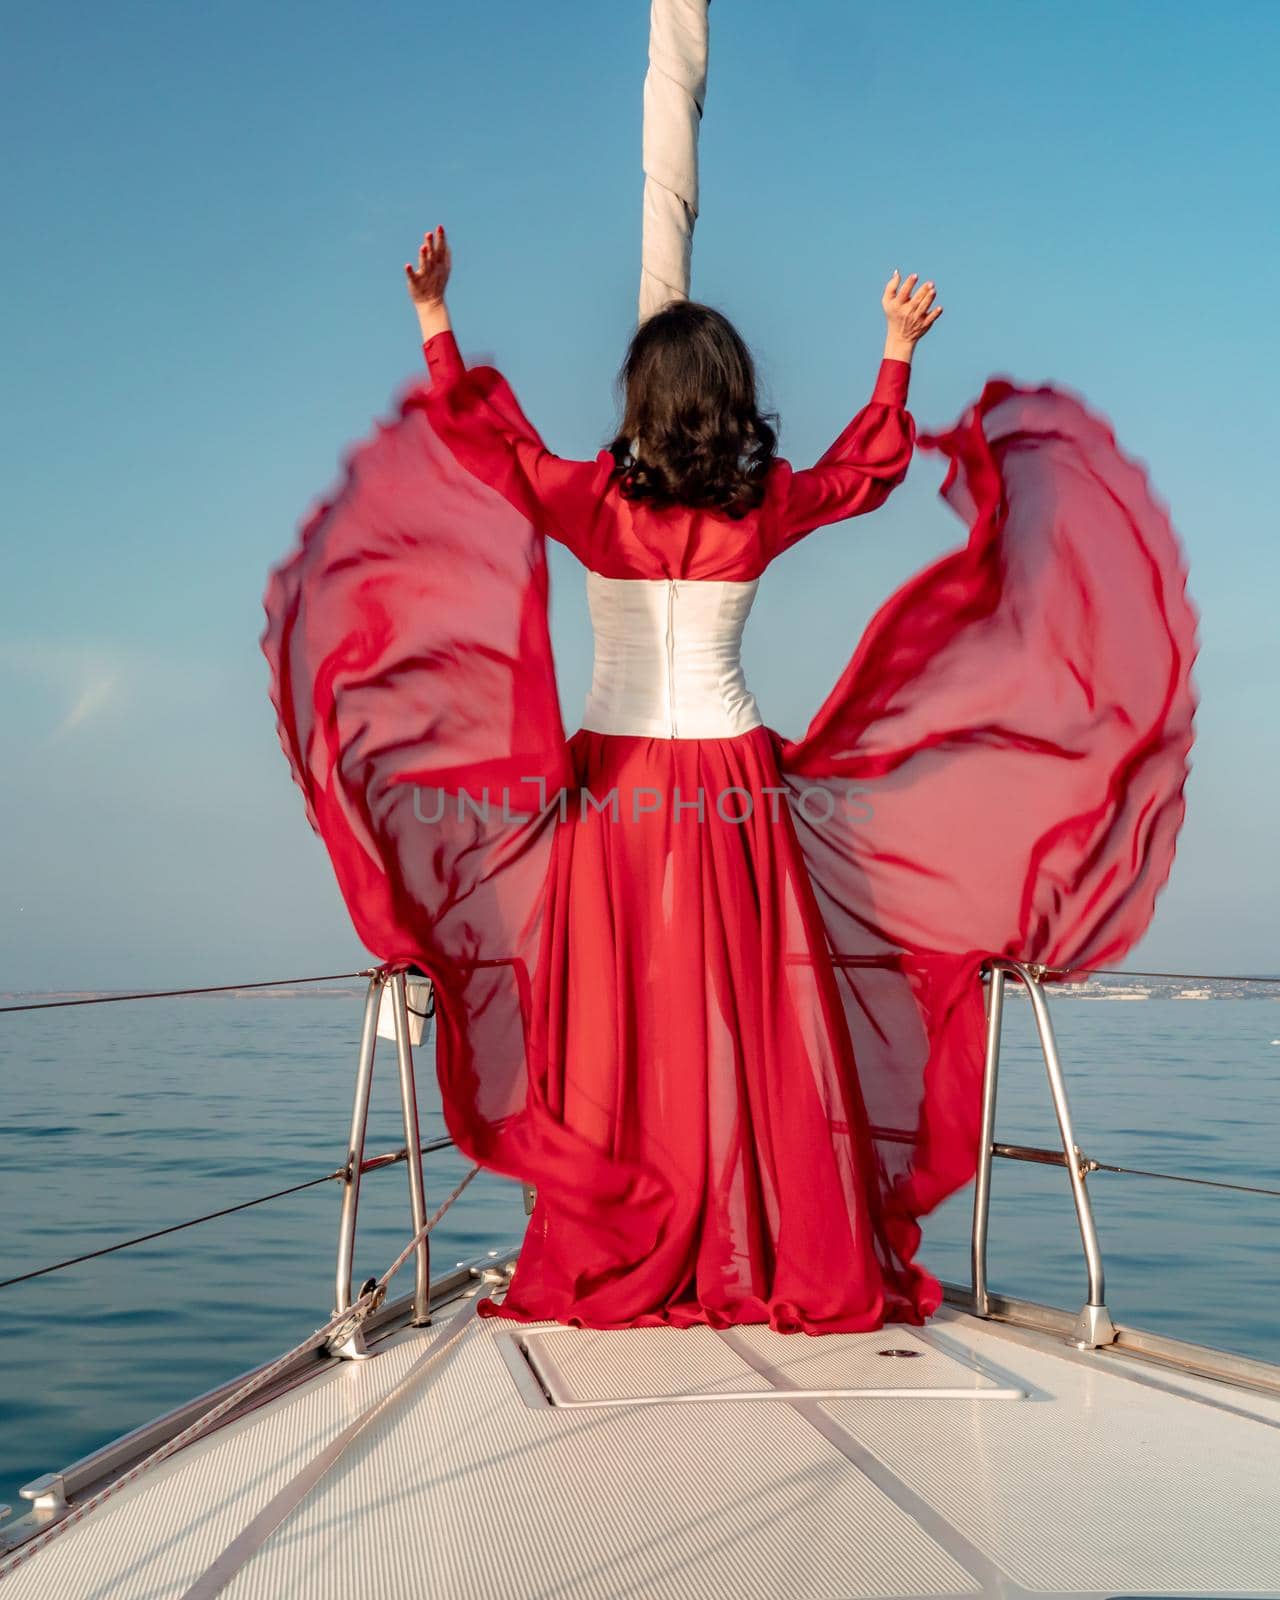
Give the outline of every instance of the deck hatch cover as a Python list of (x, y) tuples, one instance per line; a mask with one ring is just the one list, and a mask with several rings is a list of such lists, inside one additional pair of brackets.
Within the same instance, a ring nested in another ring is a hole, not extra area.
[[(561, 1328), (531, 1331), (519, 1339), (524, 1355), (553, 1406), (571, 1408), (707, 1401), (766, 1401), (860, 1397), (931, 1397), (937, 1399), (1020, 1399), (1027, 1393), (964, 1354), (946, 1351), (928, 1337), (897, 1326), (865, 1333), (816, 1336), (778, 1334), (764, 1326), (739, 1326), (722, 1336), (711, 1328), (594, 1330)], [(753, 1359), (784, 1381), (775, 1383), (753, 1364)], [(897, 1359), (884, 1359), (886, 1349), (897, 1353)]]

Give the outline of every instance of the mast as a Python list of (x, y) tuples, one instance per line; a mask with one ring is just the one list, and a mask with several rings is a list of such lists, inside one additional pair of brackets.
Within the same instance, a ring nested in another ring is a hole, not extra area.
[(641, 322), (670, 300), (689, 298), (692, 236), (698, 210), (698, 137), (706, 86), (709, 0), (651, 0), (649, 64), (644, 84), (643, 141), (644, 190), (639, 318)]

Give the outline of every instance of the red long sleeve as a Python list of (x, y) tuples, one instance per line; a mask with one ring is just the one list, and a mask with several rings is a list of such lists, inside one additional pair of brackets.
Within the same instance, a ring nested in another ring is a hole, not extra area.
[(447, 383), (466, 371), (453, 331), (446, 329), (434, 335), (423, 343), (424, 356), (433, 380), (437, 384)]
[(870, 402), (854, 418), (813, 467), (793, 472), (786, 490), (777, 550), (784, 550), (817, 527), (877, 509), (904, 478), (914, 450), (915, 425), (905, 406), (911, 373), (910, 363), (886, 357), (880, 366)]
[(567, 460), (551, 452), (524, 413), (505, 379), (493, 367), (466, 368), (452, 331), (444, 330), (424, 342), (423, 351), (433, 382), (425, 407), (435, 430), (461, 464), (478, 479), (500, 493), (550, 537), (586, 560), (584, 549), (613, 459), (604, 451), (591, 461)]
[(905, 408), (908, 393), (911, 371), (911, 362), (886, 357), (881, 362), (872, 396), (872, 401)]

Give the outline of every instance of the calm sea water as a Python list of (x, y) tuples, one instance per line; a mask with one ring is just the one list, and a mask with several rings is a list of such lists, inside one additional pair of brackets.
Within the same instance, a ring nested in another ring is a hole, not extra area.
[[(0, 1016), (0, 1062), (6, 1087), (0, 1156), (5, 1208), (1, 1278), (333, 1170), (344, 1155), (361, 1000), (356, 992), (287, 999), (209, 997)], [(296, 1343), (330, 1315), (339, 1188), (333, 1183), (0, 1292), (0, 1500), (18, 1507), (17, 1486)], [(1276, 1188), (1280, 1124), (1280, 1006), (1264, 1001), (1064, 1001), (1054, 1009), (1080, 1144), (1090, 1155), (1110, 1162)], [(1097, 1174), (1089, 1181), (1107, 1266), (1109, 1303), (1117, 1320), (1280, 1361), (1280, 1201), (1128, 1176)], [(1084, 1297), (1084, 1265), (1064, 1171), (1001, 1160), (995, 1168), (991, 1263), (994, 1288), (1077, 1310)], [(1010, 1001), (998, 1133), (1006, 1141), (1054, 1145), (1055, 1127), (1026, 1002)], [(434, 1270), (516, 1240), (525, 1220), (517, 1187), (482, 1175), (432, 1237)], [(406, 1173), (398, 1166), (365, 1179), (356, 1280), (384, 1269), (407, 1237)], [(929, 1218), (924, 1258), (942, 1278), (967, 1282), (971, 1189)], [(368, 1153), (400, 1145), (392, 1046), (381, 1046)], [(466, 1169), (449, 1154), (428, 1159), (428, 1205), (436, 1205)], [(426, 1106), (424, 1138), (443, 1132), (438, 1107)]]

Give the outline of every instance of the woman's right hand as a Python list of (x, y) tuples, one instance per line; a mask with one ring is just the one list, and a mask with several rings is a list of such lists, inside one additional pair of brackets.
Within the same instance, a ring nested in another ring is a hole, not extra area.
[(910, 361), (915, 345), (941, 315), (943, 308), (939, 305), (933, 306), (936, 290), (935, 284), (931, 280), (916, 288), (919, 275), (915, 272), (904, 279), (896, 269), (883, 292), (882, 303), (888, 324), (885, 356)]

